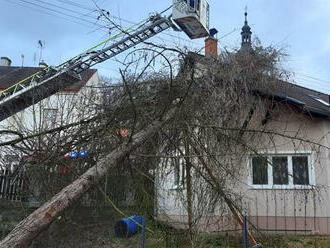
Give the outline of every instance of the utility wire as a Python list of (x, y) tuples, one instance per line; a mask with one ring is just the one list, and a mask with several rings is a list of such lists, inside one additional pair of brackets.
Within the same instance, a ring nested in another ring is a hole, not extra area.
[[(96, 25), (99, 27), (95, 30), (97, 30), (105, 28), (107, 29), (109, 28), (103, 25), (98, 25), (98, 24), (88, 20), (86, 20), (80, 17), (70, 15), (48, 7), (24, 0), (17, 0), (19, 1), (27, 3), (32, 5), (36, 5), (37, 7), (45, 9), (59, 14), (68, 16), (72, 18), (75, 18), (79, 20), (87, 22), (91, 24)], [(78, 11), (72, 10), (71, 10), (67, 8), (59, 6), (55, 4), (50, 3), (40, 0), (33, 0), (35, 1), (44, 4), (67, 11), (75, 13), (76, 14), (83, 15), (85, 14)], [(193, 43), (201, 45), (197, 43), (190, 40), (186, 39), (167, 33), (165, 35), (188, 42)], [(80, 7), (79, 4), (73, 4), (73, 2), (67, 2), (70, 4), (74, 6), (79, 7), (85, 10), (92, 11), (97, 11), (90, 8), (84, 7)], [(113, 15), (110, 16), (115, 19), (121, 20), (130, 24), (137, 24), (135, 23), (118, 17)], [(165, 12), (171, 8), (171, 6), (169, 7), (163, 11), (161, 13)], [(60, 0), (56, 0), (63, 3), (67, 3), (66, 1)], [(16, 3), (22, 6), (26, 6), (18, 3)], [(78, 23), (82, 26), (84, 24)], [(167, 42), (170, 40), (166, 40)]]
[[(24, 3), (24, 4), (18, 3), (11, 0), (6, 0), (6, 1), (25, 7), (35, 10), (41, 11), (46, 14), (59, 18), (81, 25), (86, 26), (86, 24), (62, 17), (49, 12), (47, 10), (76, 19), (95, 25), (99, 26), (100, 29), (106, 27), (85, 19), (75, 16), (70, 15), (41, 5), (24, 0), (17, 0)], [(88, 7), (82, 5), (69, 0), (55, 0), (58, 2), (62, 3), (83, 9), (92, 12), (96, 11), (95, 9)], [(45, 4), (70, 12), (84, 16), (85, 14), (75, 10), (59, 6), (55, 4), (46, 2), (41, 0), (33, 0), (40, 3)], [(193, 43), (199, 46), (201, 45), (196, 42), (168, 33), (166, 30), (162, 35), (166, 35), (176, 39), (185, 41), (191, 43)], [(304, 77), (323, 83), (330, 83), (329, 81), (304, 74), (303, 73), (293, 72)], [(111, 15), (112, 18), (120, 20), (131, 24), (135, 24), (135, 23), (126, 19)], [(219, 38), (222, 39), (230, 35), (238, 30), (236, 27), (235, 29)], [(173, 6), (171, 5), (160, 13), (162, 14), (169, 10)], [(169, 42), (169, 40), (158, 37), (157, 38), (163, 41)], [(33, 5), (39, 7), (39, 8), (34, 8), (30, 6)], [(26, 3), (30, 5), (25, 5)], [(93, 18), (92, 16), (88, 18)], [(306, 80), (308, 79), (300, 78)]]
[[(84, 6), (81, 5), (68, 0), (56, 0), (56, 1), (74, 6), (75, 6), (88, 11), (95, 11), (95, 9)], [(198, 44), (196, 45), (200, 46), (200, 44), (191, 40), (186, 39), (169, 33), (169, 31), (165, 31), (159, 35), (165, 35), (181, 40), (191, 43)], [(110, 17), (117, 20), (125, 22), (129, 24), (136, 24), (135, 22), (113, 15), (110, 12)], [(173, 5), (170, 5), (169, 7), (159, 13), (161, 14), (165, 13), (173, 7)], [(166, 41), (168, 41), (167, 39)]]
[(174, 5), (170, 5), (170, 6), (161, 12), (159, 13), (162, 14), (166, 12), (172, 8), (173, 6)]
[(108, 29), (108, 27), (92, 22), (82, 18), (65, 13), (62, 12), (57, 10), (51, 9), (53, 8), (46, 7), (42, 5), (36, 3), (30, 2), (26, 0), (17, 0), (19, 1), (28, 4), (44, 9), (48, 10), (52, 12), (59, 13), (57, 14), (63, 15), (68, 17), (77, 19), (91, 24), (95, 25), (99, 27), (103, 27), (107, 29)]
[(54, 0), (68, 5), (74, 6), (85, 10), (91, 11), (89, 10), (95, 10), (86, 6), (84, 6), (82, 5), (69, 0)]
[(77, 7), (82, 9), (86, 11), (87, 11), (89, 12), (83, 15), (85, 16), (91, 16), (90, 14), (94, 12), (97, 12), (97, 9), (93, 9), (93, 8), (81, 5), (77, 3), (71, 1), (59, 0), (54, 0), (60, 3), (63, 3), (67, 5)]
[[(59, 9), (69, 12), (80, 15), (80, 16), (84, 16), (90, 19), (86, 20), (86, 21), (91, 22), (95, 25), (97, 24), (97, 21), (101, 21), (104, 22), (104, 25), (109, 24), (102, 19), (98, 19), (98, 16), (94, 16), (90, 15), (91, 11), (90, 10), (88, 14), (77, 11), (73, 9), (69, 9), (58, 5), (43, 1), (44, 0), (32, 0), (38, 2), (39, 2), (43, 4), (52, 6)], [(98, 29), (104, 28), (105, 27), (101, 25)], [(97, 10), (93, 10), (92, 12), (97, 12)], [(78, 17), (79, 19), (83, 19), (82, 17)]]
[[(71, 18), (77, 19), (77, 20), (86, 22), (90, 24), (98, 26), (98, 28), (92, 32), (96, 31), (100, 29), (105, 29), (109, 30), (107, 26), (98, 24), (89, 20), (83, 19), (83, 18), (64, 13), (58, 10), (47, 7), (44, 6), (36, 3), (30, 2), (26, 0), (17, 0), (25, 3), (39, 7), (39, 8), (54, 12), (61, 15), (67, 16)], [(167, 31), (159, 35), (165, 35), (176, 39), (195, 44), (199, 46), (202, 46), (199, 43), (171, 34)], [(58, 8), (75, 13), (76, 14), (83, 15), (85, 14), (74, 10), (72, 10), (50, 3), (40, 0), (34, 0), (34, 1), (45, 4), (50, 5), (56, 8)], [(94, 9), (82, 6), (71, 1), (57, 0), (59, 2), (71, 5), (85, 10), (92, 11), (97, 11)], [(136, 23), (110, 14), (110, 18), (111, 17), (115, 19), (123, 21), (130, 24), (134, 24)], [(168, 7), (160, 13), (163, 13), (169, 10), (172, 6)], [(29, 7), (21, 4), (14, 2), (17, 4), (25, 7)], [(81, 25), (85, 24), (74, 22)], [(57, 16), (55, 17), (62, 18), (58, 16)], [(161, 39), (159, 36), (157, 38)], [(5, 1), (9, 1), (11, 0), (7, 0)], [(51, 13), (45, 12), (49, 14)], [(166, 40), (167, 42), (170, 40)], [(95, 19), (97, 18), (96, 16)], [(70, 19), (65, 19), (68, 20)]]
[(87, 24), (72, 20), (62, 16), (57, 15), (45, 10), (38, 8), (33, 7), (29, 5), (27, 5), (23, 3), (14, 2), (13, 0), (4, 0), (6, 1), (13, 4), (34, 10), (35, 11), (41, 12), (50, 16), (65, 20), (76, 24), (81, 25), (85, 27), (88, 26), (91, 28), (93, 28), (93, 26), (89, 26), (91, 24)]
[[(79, 15), (86, 16), (86, 15), (85, 14), (85, 13), (80, 12), (73, 9), (69, 9), (55, 4), (47, 2), (40, 0), (34, 0), (32, 1), (38, 2), (43, 4), (52, 6), (54, 7), (65, 11), (74, 13)], [(90, 16), (87, 16), (87, 17), (92, 18), (95, 22), (95, 18)]]

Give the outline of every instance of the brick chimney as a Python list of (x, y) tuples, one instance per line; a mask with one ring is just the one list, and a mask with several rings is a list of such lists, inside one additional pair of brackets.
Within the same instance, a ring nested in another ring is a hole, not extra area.
[(213, 56), (217, 57), (218, 55), (218, 40), (216, 38), (209, 36), (211, 37), (206, 38), (205, 41), (205, 56)]

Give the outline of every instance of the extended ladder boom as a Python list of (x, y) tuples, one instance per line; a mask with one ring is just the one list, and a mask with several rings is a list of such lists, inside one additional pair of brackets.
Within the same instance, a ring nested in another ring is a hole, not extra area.
[(130, 48), (139, 44), (161, 32), (173, 26), (172, 21), (168, 18), (162, 17), (158, 14), (151, 17), (146, 24), (140, 27), (133, 33), (125, 33), (126, 37), (115, 43), (101, 50), (90, 50), (77, 56), (70, 60), (56, 67), (48, 67), (41, 71), (36, 73), (8, 88), (0, 93), (0, 121), (1, 121), (18, 112), (46, 98), (64, 88), (81, 80), (80, 74), (84, 71), (97, 64), (105, 61), (125, 51)]

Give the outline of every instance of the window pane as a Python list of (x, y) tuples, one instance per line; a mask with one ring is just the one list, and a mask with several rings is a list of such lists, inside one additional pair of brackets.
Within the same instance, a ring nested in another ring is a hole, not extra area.
[(273, 184), (276, 185), (287, 185), (288, 183), (288, 161), (287, 157), (274, 157), (272, 158), (273, 174)]
[(267, 166), (268, 168), (267, 162), (267, 158), (263, 157), (255, 157), (253, 158), (252, 159), (252, 166), (253, 180), (253, 184), (259, 185), (268, 184), (268, 171)]
[(176, 186), (180, 185), (180, 167), (179, 158), (174, 158), (173, 160), (174, 164), (173, 162), (174, 168), (174, 185)]
[(308, 157), (306, 156), (294, 156), (292, 157), (293, 169), (293, 183), (296, 185), (308, 185), (309, 183), (308, 163)]
[(175, 157), (177, 158), (172, 158), (172, 162), (174, 167), (174, 186), (180, 186), (180, 187), (184, 186), (185, 180), (185, 169), (183, 161), (181, 158)]
[(190, 7), (194, 8), (195, 0), (190, 0)]

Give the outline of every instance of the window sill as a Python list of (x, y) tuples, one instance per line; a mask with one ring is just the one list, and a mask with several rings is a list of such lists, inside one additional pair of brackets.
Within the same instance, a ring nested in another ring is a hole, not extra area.
[(254, 190), (310, 190), (314, 188), (316, 186), (314, 185), (249, 185), (249, 189)]

